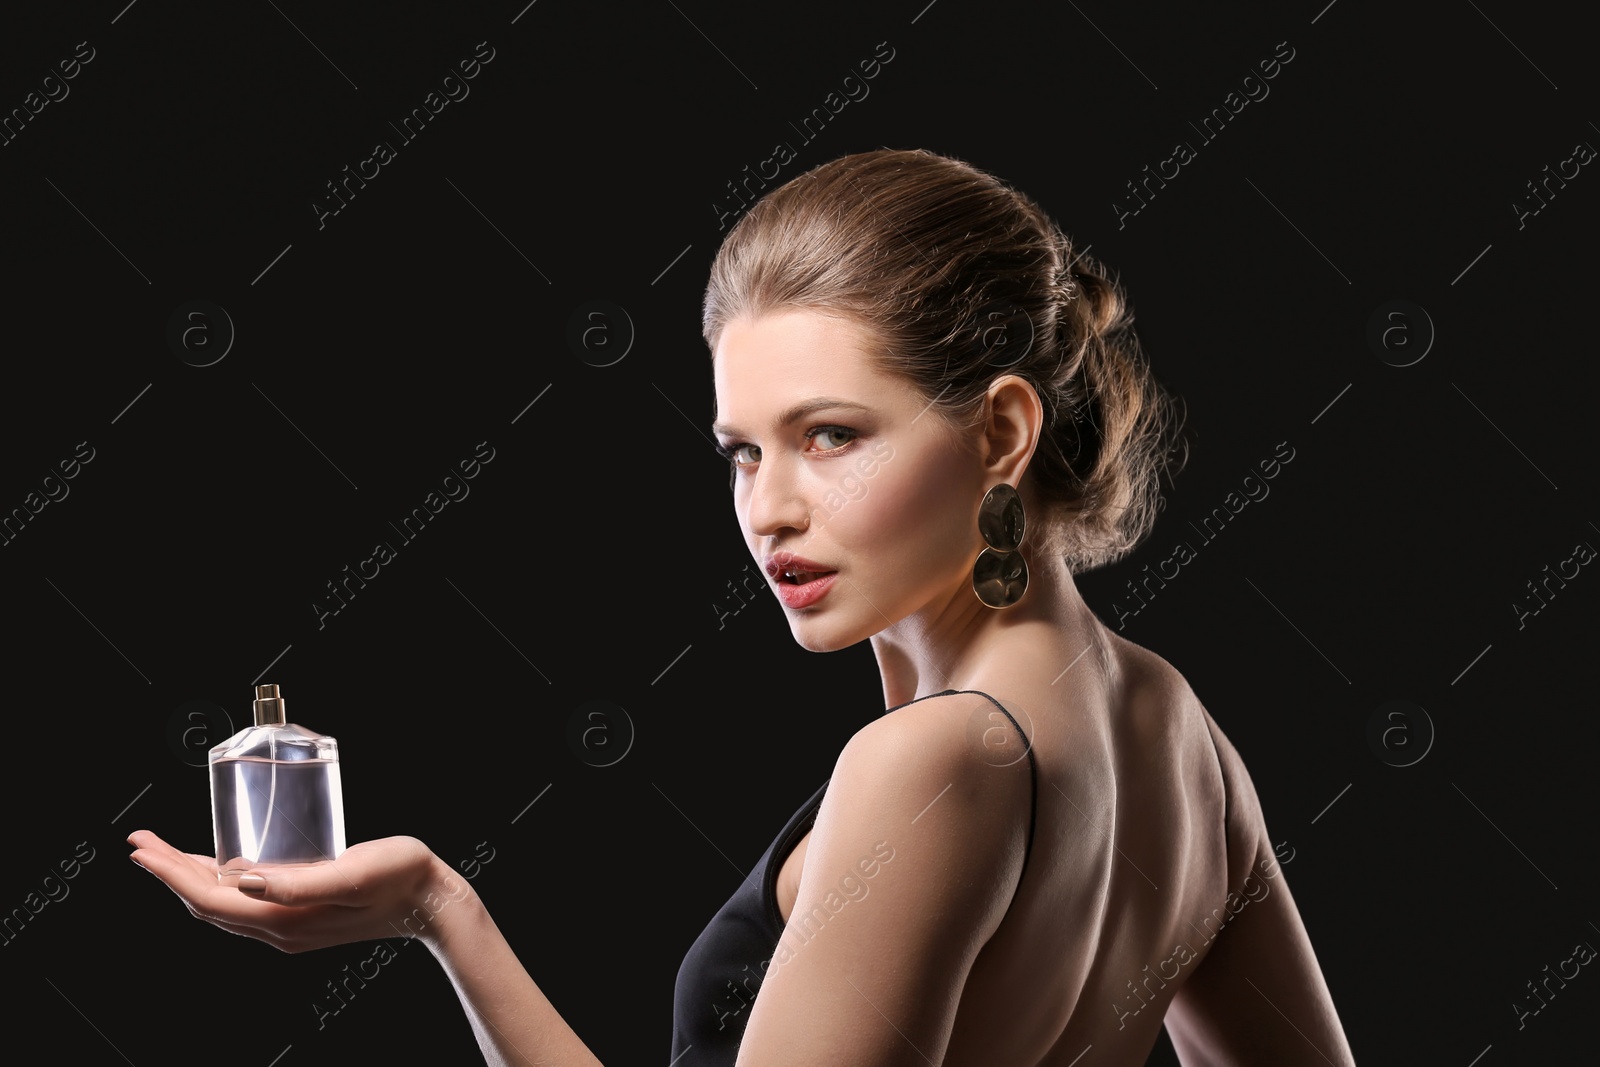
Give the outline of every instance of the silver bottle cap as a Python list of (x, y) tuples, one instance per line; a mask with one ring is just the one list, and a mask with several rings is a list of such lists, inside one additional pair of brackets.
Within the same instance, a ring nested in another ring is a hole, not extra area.
[(284, 701), (279, 695), (279, 687), (274, 684), (256, 686), (256, 698), (253, 704), (255, 726), (260, 726), (286, 723)]

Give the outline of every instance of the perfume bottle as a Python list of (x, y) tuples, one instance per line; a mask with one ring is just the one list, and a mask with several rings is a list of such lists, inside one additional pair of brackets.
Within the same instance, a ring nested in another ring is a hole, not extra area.
[(343, 806), (336, 739), (287, 722), (278, 685), (257, 685), (253, 723), (209, 751), (211, 794), (218, 876), (221, 884), (235, 885), (239, 875), (255, 866), (303, 864), (336, 859), (345, 849)]

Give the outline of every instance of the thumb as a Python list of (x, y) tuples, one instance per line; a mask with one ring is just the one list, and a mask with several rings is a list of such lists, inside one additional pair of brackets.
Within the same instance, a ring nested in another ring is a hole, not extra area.
[(335, 861), (322, 861), (316, 863), (292, 867), (260, 867), (239, 875), (237, 883), (238, 890), (253, 898), (289, 906), (307, 906), (319, 904), (354, 906), (365, 903), (366, 894)]

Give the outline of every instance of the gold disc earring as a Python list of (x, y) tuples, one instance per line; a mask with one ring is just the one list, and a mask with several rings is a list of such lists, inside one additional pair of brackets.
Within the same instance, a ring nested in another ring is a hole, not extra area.
[(989, 489), (981, 502), (978, 517), (979, 532), (987, 546), (976, 559), (972, 571), (972, 586), (979, 600), (991, 608), (1006, 608), (1018, 602), (1026, 591), (1028, 575), (1025, 561), (1019, 549), (1025, 533), (1025, 517), (1020, 493), (1010, 484), (1000, 483)]

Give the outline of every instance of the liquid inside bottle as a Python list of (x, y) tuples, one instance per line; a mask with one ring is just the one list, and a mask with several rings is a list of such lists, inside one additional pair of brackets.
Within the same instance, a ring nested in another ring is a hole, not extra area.
[(219, 867), (235, 867), (239, 871), (260, 863), (301, 863), (336, 858), (344, 850), (342, 801), (338, 761), (322, 759), (280, 760), (247, 757), (218, 759), (212, 766), (212, 788), (215, 808)]

